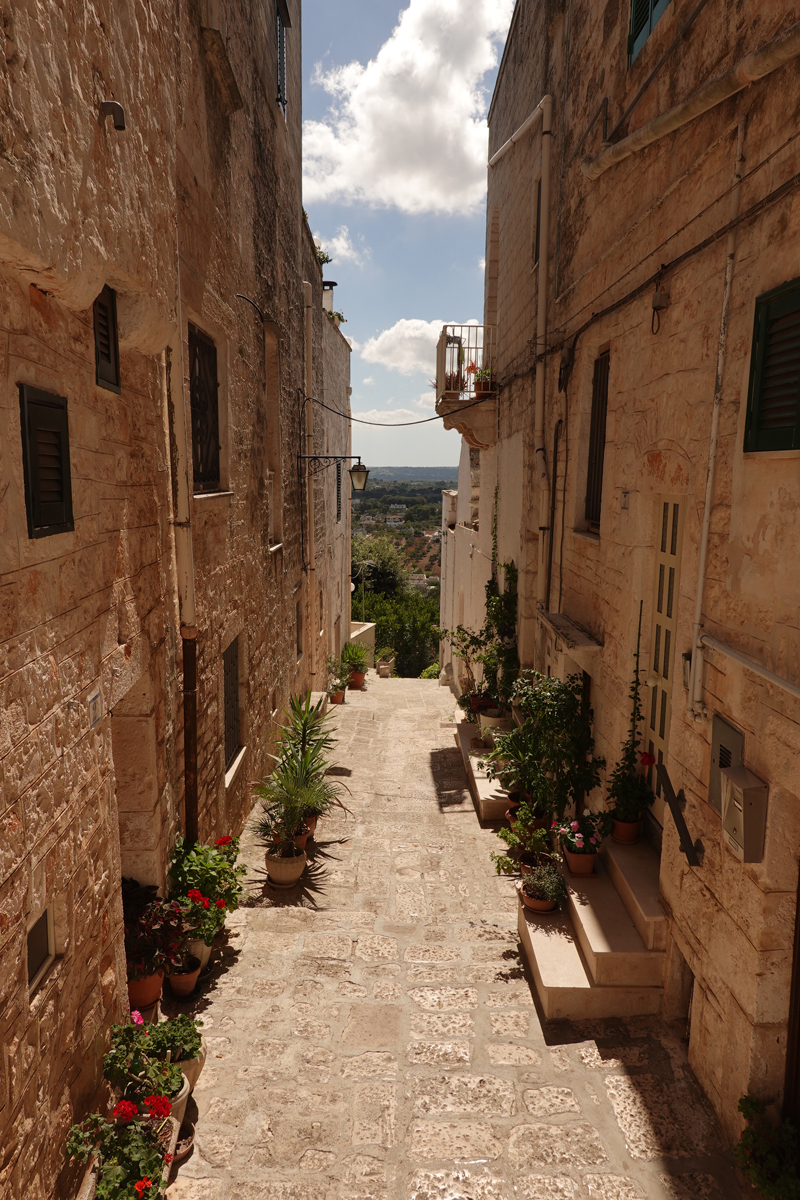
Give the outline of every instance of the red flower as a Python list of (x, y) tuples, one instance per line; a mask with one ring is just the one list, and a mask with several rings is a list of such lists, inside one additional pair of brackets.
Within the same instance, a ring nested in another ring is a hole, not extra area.
[(202, 900), (202, 895), (200, 891), (196, 889), (191, 889), (188, 893), (188, 898), (194, 902), (198, 902)]
[(112, 1116), (126, 1120), (130, 1120), (138, 1114), (138, 1109), (136, 1104), (130, 1101), (124, 1100), (120, 1100), (115, 1106), (112, 1112)]
[(152, 1186), (152, 1180), (148, 1177), (144, 1177), (134, 1184), (134, 1188), (140, 1198), (144, 1191), (148, 1189)]
[(172, 1108), (171, 1102), (165, 1096), (150, 1096), (145, 1098), (144, 1103), (148, 1110), (151, 1117), (165, 1118), (169, 1116)]
[(656, 760), (653, 755), (645, 751), (640, 754), (640, 761), (643, 766), (649, 767), (654, 765)]
[(206, 897), (201, 897), (202, 905), (204, 909), (210, 909), (210, 900)]
[(225, 909), (225, 902), (222, 898), (215, 900), (215, 906), (219, 909)]
[(172, 1154), (168, 1152), (165, 1156), (165, 1162), (167, 1165), (171, 1164), (173, 1160), (173, 1156)]
[(217, 839), (215, 843), (218, 846), (226, 846), (230, 844), (233, 840), (231, 836), (226, 835)]

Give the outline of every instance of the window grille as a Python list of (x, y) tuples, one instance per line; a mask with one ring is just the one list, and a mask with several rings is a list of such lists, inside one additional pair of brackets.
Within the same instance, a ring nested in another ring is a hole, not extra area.
[(286, 76), (286, 36), (285, 5), (279, 1), (276, 13), (277, 37), (277, 102), (284, 114), (286, 113), (287, 101)]
[(631, 7), (631, 22), (628, 43), (629, 64), (637, 57), (656, 24), (667, 8), (671, 0), (632, 0)]
[(598, 532), (600, 524), (604, 456), (606, 429), (610, 352), (605, 350), (595, 361), (594, 367), (590, 434), (585, 507), (585, 518), (589, 528)]
[(235, 638), (223, 653), (224, 707), (224, 736), (225, 770), (229, 769), (240, 747), (239, 700), (239, 667), (238, 638)]
[[(671, 716), (671, 692), (673, 680), (673, 665), (677, 632), (684, 501), (682, 497), (662, 497), (659, 501), (654, 588), (654, 608), (651, 644), (652, 652), (652, 668), (649, 704), (645, 706), (647, 749), (659, 763), (664, 761), (668, 747)], [(647, 773), (647, 783), (655, 789), (654, 815), (663, 824), (664, 802), (660, 784), (657, 780), (655, 771), (652, 766)]]
[(105, 285), (100, 294), (94, 302), (93, 308), (96, 370), (96, 384), (117, 394), (121, 392), (120, 379), (118, 333), (116, 307), (116, 292)]
[(303, 636), (302, 613), (302, 603), (300, 599), (296, 603), (296, 656), (298, 661), (302, 657), (303, 651)]
[(217, 353), (214, 341), (190, 324), (189, 329), (189, 349), (194, 489), (196, 493), (214, 492), (220, 490), (220, 464)]
[(29, 538), (37, 538), (74, 529), (72, 504), (67, 399), (22, 383), (19, 387), (20, 399), (23, 466), (28, 532)]
[(50, 965), (54, 960), (54, 937), (52, 908), (48, 908), (31, 926), (27, 934), (27, 970), (29, 991), (33, 991), (46, 972)]
[(800, 448), (800, 281), (793, 282), (757, 298), (756, 305), (744, 450), (749, 451), (769, 451)]
[(342, 516), (342, 465), (341, 461), (337, 461), (336, 466), (336, 519), (337, 523), (341, 522)]

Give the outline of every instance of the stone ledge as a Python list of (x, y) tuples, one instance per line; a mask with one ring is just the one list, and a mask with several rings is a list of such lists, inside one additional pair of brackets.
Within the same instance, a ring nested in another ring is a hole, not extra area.
[(470, 790), (481, 820), (497, 820), (503, 818), (508, 807), (508, 793), (494, 782), (488, 779), (485, 772), (477, 768), (477, 757), (470, 755), (470, 743), (472, 738), (478, 735), (479, 731), (478, 727), (469, 722), (460, 722), (457, 726), (455, 737), (461, 751), (468, 779)]

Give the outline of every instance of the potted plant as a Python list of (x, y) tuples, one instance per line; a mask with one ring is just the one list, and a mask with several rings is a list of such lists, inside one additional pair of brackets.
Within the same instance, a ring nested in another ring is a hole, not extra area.
[(640, 602), (634, 677), (630, 686), (631, 716), (628, 734), (619, 761), (615, 767), (608, 784), (606, 806), (610, 810), (613, 821), (612, 839), (623, 844), (634, 844), (640, 833), (643, 815), (655, 799), (645, 776), (637, 770), (639, 765), (647, 769), (654, 765), (655, 759), (647, 752), (639, 753), (639, 727), (643, 718), (640, 699), (640, 647), (642, 606)]
[(790, 1119), (780, 1120), (776, 1113), (771, 1121), (766, 1106), (754, 1097), (746, 1096), (740, 1099), (738, 1109), (744, 1116), (747, 1124), (734, 1151), (738, 1167), (749, 1183), (753, 1185), (759, 1195), (770, 1200), (792, 1200), (800, 1195), (800, 1143), (795, 1125)]
[(394, 669), (396, 658), (394, 650), (390, 647), (384, 647), (376, 651), (376, 667), (379, 677), (384, 678), (390, 678)]
[(137, 1017), (126, 1023), (112, 1026), (110, 1032), (110, 1047), (103, 1061), (104, 1076), (111, 1085), (120, 1100), (137, 1105), (140, 1114), (146, 1114), (152, 1096), (162, 1096), (169, 1104), (174, 1117), (181, 1123), (191, 1087), (179, 1063), (172, 1061), (157, 1040), (150, 1041), (157, 1026), (147, 1027), (136, 1009)]
[(566, 883), (554, 863), (546, 862), (532, 868), (529, 872), (523, 875), (518, 890), (524, 907), (543, 913), (554, 911), (566, 894)]
[(290, 770), (279, 764), (269, 778), (257, 784), (253, 790), (260, 801), (260, 812), (253, 820), (252, 827), (265, 851), (266, 866), (270, 885), (280, 887), (290, 887), (295, 885), (304, 871), (307, 861), (306, 851), (298, 846), (297, 839), (307, 834), (304, 816), (310, 788)]
[[(170, 1061), (178, 1065), (189, 1082), (191, 1091), (195, 1086), (206, 1060), (206, 1048), (200, 1032), (202, 1020), (183, 1014), (159, 1022), (149, 1028), (149, 1052), (162, 1061)], [(136, 1013), (131, 1013), (131, 1020), (136, 1023)]]
[(343, 648), (341, 658), (343, 669), (349, 672), (348, 683), (350, 690), (360, 690), (365, 682), (368, 657), (367, 647), (357, 642), (348, 642)]
[(612, 820), (607, 812), (592, 812), (586, 808), (583, 815), (570, 821), (555, 822), (553, 827), (558, 837), (570, 874), (584, 877), (592, 875), (596, 856), (603, 838), (610, 832)]
[(161, 994), (164, 976), (182, 964), (187, 932), (184, 915), (180, 905), (173, 901), (156, 898), (157, 889), (152, 885), (141, 885), (133, 879), (122, 879), (122, 890), (125, 948), (127, 968), (129, 1002), (132, 1008), (147, 1009), (156, 1003)]
[(495, 389), (494, 372), (490, 367), (477, 368), (474, 363), (470, 363), (468, 369), (469, 373), (473, 376), (473, 390), (476, 396), (481, 395), (487, 395), (493, 393)]
[(350, 674), (349, 670), (344, 666), (341, 659), (329, 654), (326, 660), (327, 686), (327, 695), (332, 704), (343, 704), (345, 691), (348, 685)]
[(528, 805), (522, 804), (518, 810), (518, 816), (512, 828), (497, 830), (497, 836), (507, 844), (507, 852), (503, 854), (492, 853), (491, 857), (498, 874), (514, 874), (519, 870), (524, 875), (537, 866), (552, 862), (549, 832), (545, 830)]
[[(207, 965), (215, 936), (223, 926), (226, 913), (236, 910), (243, 891), (241, 880), (247, 868), (236, 864), (239, 852), (239, 838), (226, 835), (217, 838), (214, 845), (190, 844), (179, 835), (176, 840), (168, 872), (169, 891), (171, 898), (176, 899), (187, 913), (188, 929), (188, 951), (201, 960), (201, 969)], [(192, 893), (198, 893), (192, 901)]]
[(138, 1112), (138, 1106), (127, 1102), (123, 1111), (111, 1120), (97, 1113), (91, 1113), (80, 1123), (72, 1126), (66, 1144), (67, 1156), (85, 1162), (92, 1160), (91, 1171), (78, 1200), (155, 1200), (162, 1196), (166, 1187), (178, 1137), (179, 1124), (168, 1111), (166, 1116)]

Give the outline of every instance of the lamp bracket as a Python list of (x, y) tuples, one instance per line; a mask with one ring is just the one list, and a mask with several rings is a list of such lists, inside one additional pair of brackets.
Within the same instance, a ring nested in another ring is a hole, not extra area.
[(311, 464), (309, 470), (309, 474), (313, 476), (338, 462), (351, 461), (361, 463), (361, 456), (333, 455), (310, 455), (298, 454), (298, 461), (307, 461)]

